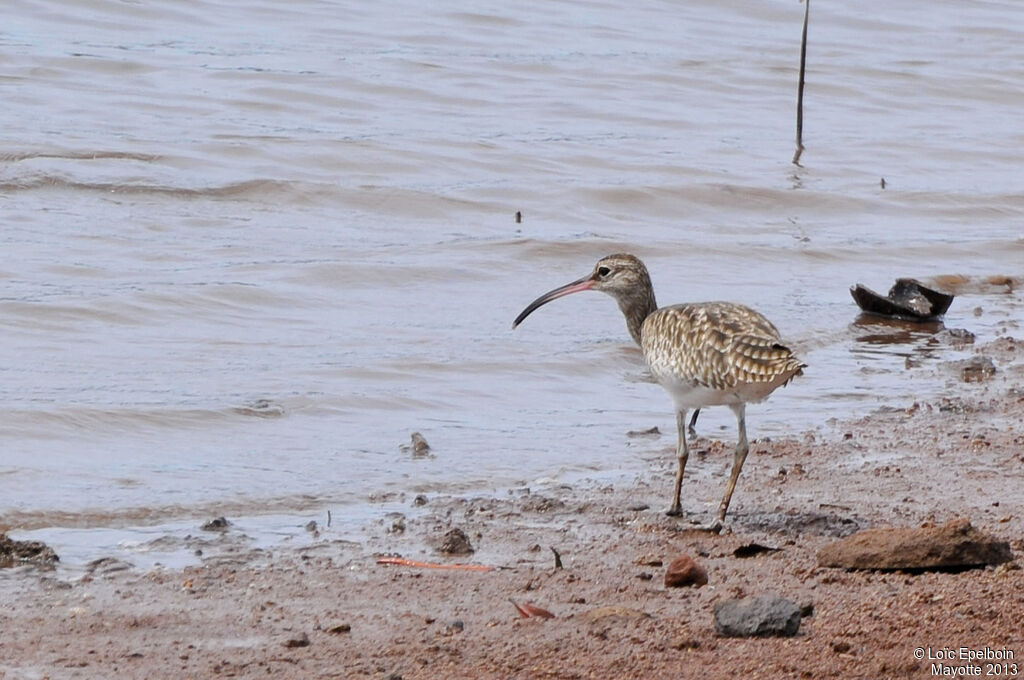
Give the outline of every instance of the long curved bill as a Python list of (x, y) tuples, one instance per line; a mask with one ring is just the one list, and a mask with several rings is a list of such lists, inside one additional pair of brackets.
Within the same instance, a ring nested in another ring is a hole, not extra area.
[(517, 317), (513, 323), (512, 328), (514, 329), (528, 316), (536, 309), (553, 300), (574, 293), (591, 289), (595, 283), (593, 275), (589, 275), (582, 278), (550, 291), (539, 297), (528, 305)]

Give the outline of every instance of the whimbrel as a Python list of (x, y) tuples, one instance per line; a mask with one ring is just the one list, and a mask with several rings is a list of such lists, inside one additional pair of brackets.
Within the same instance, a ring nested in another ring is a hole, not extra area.
[(761, 314), (744, 305), (727, 302), (711, 302), (682, 304), (658, 308), (648, 272), (642, 261), (630, 254), (614, 254), (599, 260), (589, 275), (546, 293), (529, 304), (514, 321), (513, 329), (538, 307), (560, 297), (586, 290), (602, 291), (614, 297), (625, 318), (630, 335), (641, 348), (651, 373), (674, 400), (678, 433), (677, 453), (678, 463), (672, 504), (666, 514), (677, 516), (682, 514), (680, 498), (682, 480), (689, 453), (686, 434), (686, 417), (688, 410), (717, 405), (729, 406), (737, 418), (738, 439), (729, 480), (715, 520), (704, 529), (720, 532), (741, 470), (749, 449), (746, 431), (745, 410), (747, 403), (763, 401), (776, 389), (801, 373), (804, 366), (782, 342), (777, 328)]

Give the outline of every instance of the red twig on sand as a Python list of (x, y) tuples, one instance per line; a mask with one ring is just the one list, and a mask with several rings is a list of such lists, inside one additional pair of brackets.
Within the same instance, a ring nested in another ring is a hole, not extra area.
[(516, 609), (522, 618), (538, 617), (547, 619), (551, 618), (555, 618), (555, 615), (545, 609), (529, 604), (519, 604), (510, 598), (509, 601)]
[(419, 561), (398, 557), (381, 557), (377, 559), (377, 564), (385, 564), (424, 568), (454, 570), (483, 571), (492, 571), (496, 567), (485, 565), (457, 564), (450, 564), (434, 563)]

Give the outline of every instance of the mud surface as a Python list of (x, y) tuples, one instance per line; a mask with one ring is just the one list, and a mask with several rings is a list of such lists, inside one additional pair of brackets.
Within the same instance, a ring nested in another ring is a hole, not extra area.
[[(674, 462), (668, 440), (657, 468), (626, 485), (519, 489), (502, 498), (409, 497), (409, 513), (383, 518), (359, 542), (333, 540), (327, 532), (309, 547), (228, 552), (189, 569), (139, 571), (113, 560), (99, 560), (87, 575), (72, 579), (31, 567), (8, 568), (0, 578), (2, 649), (0, 677), (13, 678), (681, 678), (934, 678), (933, 664), (990, 671), (995, 660), (961, 658), (960, 647), (1001, 655), (1001, 677), (1024, 677), (1024, 569), (1024, 400), (1021, 344), (1007, 338), (977, 350), (999, 366), (996, 375), (981, 383), (959, 383), (946, 397), (885, 408), (857, 421), (836, 423), (833, 433), (754, 442), (723, 535), (701, 533), (690, 526), (711, 519), (728, 475), (730, 443), (699, 437), (689, 465), (713, 471), (684, 481), (684, 518), (666, 518)], [(959, 517), (1012, 545), (1013, 562), (955, 573), (855, 572), (816, 566), (818, 548), (864, 527), (936, 524)], [(804, 615), (796, 637), (746, 639), (717, 637), (712, 614), (716, 601), (774, 592), (799, 604)], [(708, 573), (703, 587), (665, 588), (665, 569), (680, 554), (690, 554)], [(494, 565), (492, 572), (377, 564), (382, 554), (430, 562)], [(476, 552), (451, 557), (437, 551), (452, 530), (461, 530)], [(555, 618), (522, 617), (510, 600), (550, 611)]]

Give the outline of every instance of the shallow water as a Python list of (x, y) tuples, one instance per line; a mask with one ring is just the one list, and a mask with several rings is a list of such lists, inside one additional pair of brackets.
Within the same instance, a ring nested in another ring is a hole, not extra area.
[[(110, 545), (133, 546), (162, 526), (171, 534), (216, 515), (229, 515), (260, 541), (332, 510), (339, 523), (363, 521), (395, 494), (493, 492), (547, 478), (586, 478), (640, 471), (674, 441), (670, 401), (645, 375), (614, 303), (600, 295), (577, 295), (545, 307), (512, 333), (511, 320), (536, 295), (588, 272), (597, 257), (626, 249), (646, 259), (662, 303), (726, 298), (754, 305), (772, 319), (809, 365), (805, 376), (748, 413), (751, 437), (782, 436), (950, 388), (956, 377), (938, 370), (905, 370), (908, 354), (927, 366), (971, 352), (932, 342), (924, 330), (893, 338), (858, 319), (847, 289), (858, 281), (883, 292), (897, 276), (1021, 276), (1024, 262), (1023, 189), (1024, 24), (1013, 2), (966, 2), (920, 10), (920, 3), (812, 8), (802, 167), (793, 166), (794, 96), (802, 4), (794, 3), (465, 3), (442, 10), (400, 1), (356, 8), (311, 0), (289, 3), (112, 3), (15, 0), (0, 32), (2, 244), (0, 268), (0, 519), (20, 537), (43, 536), (70, 560), (90, 558)], [(944, 321), (988, 339), (1018, 330), (1020, 293), (967, 287)], [(728, 409), (702, 413), (701, 432), (732, 439)], [(435, 456), (416, 460), (399, 448), (414, 430), (424, 433)], [(629, 440), (625, 432), (657, 425), (667, 435), (658, 440)]]

